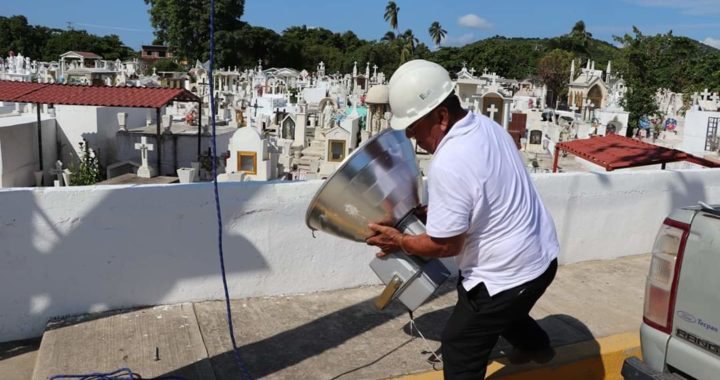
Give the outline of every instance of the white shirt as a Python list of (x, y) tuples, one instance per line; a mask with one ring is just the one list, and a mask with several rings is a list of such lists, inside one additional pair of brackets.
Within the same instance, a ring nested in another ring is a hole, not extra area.
[(466, 116), (455, 124), (442, 140), (435, 153), (429, 168), (428, 179), (428, 204), (427, 235), (438, 238), (446, 238), (466, 233), (465, 246), (456, 261), (463, 277), (463, 285), (468, 291), (483, 281), (491, 296), (534, 279), (543, 273), (557, 256), (559, 249), (554, 223), (539, 196), (510, 135), (498, 124), (485, 116), (469, 112)]

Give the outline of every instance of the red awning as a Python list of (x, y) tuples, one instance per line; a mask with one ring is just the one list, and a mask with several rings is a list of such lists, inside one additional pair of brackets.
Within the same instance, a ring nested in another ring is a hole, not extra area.
[(674, 149), (667, 148), (614, 134), (604, 136), (558, 143), (555, 148), (555, 162), (553, 166), (553, 172), (557, 171), (557, 160), (559, 151), (565, 151), (572, 154), (604, 167), (608, 171), (626, 168), (659, 164), (664, 164), (669, 162), (686, 161), (709, 167), (720, 167), (717, 163)]
[(120, 107), (157, 108), (164, 106), (173, 101), (199, 102), (200, 98), (185, 89), (175, 88), (120, 87), (48, 84), (0, 81), (0, 101), (11, 101), (29, 103), (96, 106)]

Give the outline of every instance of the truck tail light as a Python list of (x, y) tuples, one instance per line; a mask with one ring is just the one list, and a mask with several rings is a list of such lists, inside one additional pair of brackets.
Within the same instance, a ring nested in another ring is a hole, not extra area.
[(682, 258), (690, 226), (687, 224), (666, 218), (656, 238), (652, 251), (652, 258), (649, 273), (647, 277), (643, 318), (644, 322), (650, 326), (666, 333), (670, 333), (672, 329), (672, 319), (677, 287), (677, 280), (682, 262)]

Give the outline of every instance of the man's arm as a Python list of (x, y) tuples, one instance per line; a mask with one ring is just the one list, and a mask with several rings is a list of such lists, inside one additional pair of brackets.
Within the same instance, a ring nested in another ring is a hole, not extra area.
[(412, 255), (434, 258), (449, 257), (458, 255), (463, 249), (465, 241), (465, 233), (453, 237), (445, 238), (435, 238), (426, 234), (416, 235), (412, 235), (404, 234), (394, 228), (370, 223), (369, 228), (379, 234), (370, 237), (366, 240), (367, 244), (379, 247), (382, 250), (375, 255), (378, 257), (382, 257), (392, 252), (400, 250)]

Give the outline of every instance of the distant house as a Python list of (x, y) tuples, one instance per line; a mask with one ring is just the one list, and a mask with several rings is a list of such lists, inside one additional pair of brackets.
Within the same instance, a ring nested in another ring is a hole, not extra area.
[(141, 45), (141, 59), (146, 62), (150, 64), (158, 60), (163, 59), (168, 59), (173, 58), (172, 52), (170, 51), (168, 46), (162, 45)]
[(61, 67), (60, 79), (60, 83), (75, 84), (109, 85), (113, 84), (118, 73), (115, 67), (111, 61), (104, 61), (101, 56), (91, 52), (75, 51), (69, 51), (60, 55), (60, 69)]
[(95, 61), (102, 60), (102, 56), (91, 52), (75, 51), (68, 51), (60, 56), (61, 63), (69, 63), (72, 61), (79, 61), (79, 67), (95, 67)]

